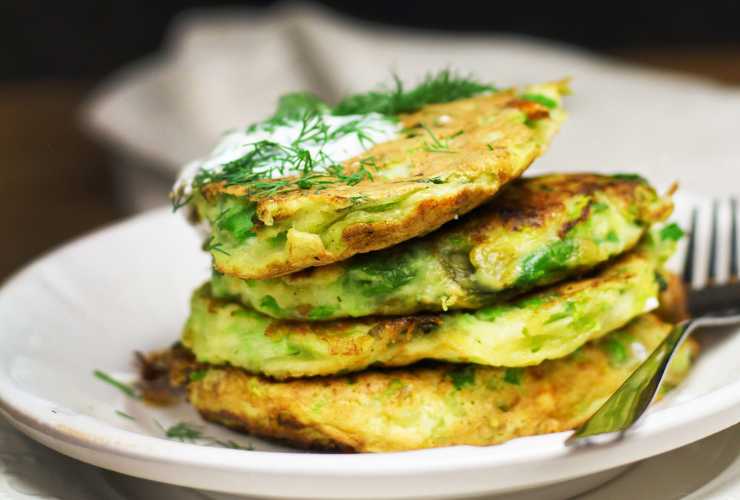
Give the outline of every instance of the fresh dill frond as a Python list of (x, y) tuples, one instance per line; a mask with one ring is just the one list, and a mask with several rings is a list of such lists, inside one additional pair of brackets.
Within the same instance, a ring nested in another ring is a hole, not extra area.
[(170, 199), (173, 213), (178, 211), (181, 208), (189, 204), (192, 199), (192, 194), (185, 196), (182, 187), (179, 192), (175, 192), (171, 193)]
[(424, 142), (422, 148), (426, 151), (434, 153), (451, 153), (455, 151), (450, 150), (449, 143), (447, 139), (442, 139), (438, 138), (430, 128), (426, 124), (421, 124), (421, 125), (430, 137), (432, 141), (431, 143)]
[[(431, 74), (410, 90), (405, 89), (400, 79), (394, 75), (394, 88), (351, 95), (332, 108), (313, 94), (302, 92), (289, 94), (280, 98), (275, 114), (266, 120), (248, 127), (247, 132), (274, 132), (279, 126), (297, 127), (298, 133), (291, 143), (262, 140), (250, 144), (245, 154), (214, 169), (202, 168), (195, 176), (191, 188), (196, 189), (211, 183), (222, 183), (225, 187), (237, 185), (245, 188), (244, 197), (257, 200), (297, 191), (313, 190), (317, 192), (336, 185), (353, 186), (364, 181), (373, 181), (377, 165), (362, 162), (356, 171), (347, 171), (342, 164), (333, 161), (324, 151), (325, 146), (352, 135), (366, 150), (373, 145), (373, 127), (371, 114), (378, 113), (384, 116), (382, 120), (395, 122), (398, 114), (415, 111), (428, 104), (449, 102), (496, 90), (494, 86), (461, 76), (449, 70)], [(224, 214), (218, 226), (233, 234), (238, 242), (253, 236), (251, 215), (242, 212), (238, 217), (234, 214)], [(424, 149), (433, 152), (450, 152), (447, 140), (440, 140), (427, 128), (432, 143), (425, 143)], [(326, 117), (330, 115), (337, 116), (360, 115), (334, 127)], [(174, 210), (192, 201), (181, 192), (173, 196)], [(217, 243), (207, 249), (226, 253)], [(461, 131), (451, 137), (457, 137)]]
[(155, 418), (154, 422), (160, 428), (167, 438), (184, 442), (197, 444), (216, 445), (231, 449), (250, 450), (255, 449), (251, 444), (244, 446), (232, 440), (221, 440), (203, 433), (203, 427), (185, 422), (180, 422), (165, 429)]
[(223, 244), (220, 242), (216, 242), (214, 237), (212, 236), (203, 244), (203, 250), (209, 252), (218, 252), (228, 256), (231, 254), (223, 248)]
[(180, 422), (166, 429), (165, 434), (167, 438), (179, 440), (185, 442), (191, 442), (196, 440), (202, 438), (203, 434), (201, 429), (185, 422)]
[(319, 98), (310, 92), (293, 92), (279, 97), (277, 109), (274, 115), (268, 120), (273, 122), (280, 121), (281, 124), (289, 120), (295, 120), (308, 113), (318, 114), (328, 112), (330, 107)]
[(398, 76), (394, 75), (394, 87), (386, 90), (373, 91), (349, 96), (340, 101), (331, 111), (336, 115), (365, 114), (374, 112), (389, 116), (412, 112), (417, 110), (428, 104), (452, 102), (459, 99), (468, 98), (486, 92), (497, 91), (493, 85), (480, 82), (468, 77), (461, 76), (449, 70), (445, 69), (435, 74), (429, 74), (420, 84), (408, 91), (404, 90), (403, 84)]
[(119, 390), (126, 395), (132, 398), (137, 399), (141, 399), (141, 396), (136, 389), (132, 386), (119, 381), (114, 378), (108, 374), (100, 370), (94, 370), (93, 375), (100, 380), (107, 383), (112, 386)]
[(119, 410), (115, 410), (115, 414), (123, 418), (130, 420), (135, 421), (136, 419), (130, 415), (124, 412)]

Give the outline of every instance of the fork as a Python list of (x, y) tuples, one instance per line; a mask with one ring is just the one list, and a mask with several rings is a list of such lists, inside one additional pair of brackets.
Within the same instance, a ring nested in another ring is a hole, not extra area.
[(687, 289), (687, 307), (690, 319), (678, 323), (653, 352), (600, 408), (566, 440), (566, 445), (577, 445), (592, 442), (594, 436), (608, 435), (620, 437), (640, 419), (655, 398), (668, 366), (678, 348), (689, 335), (698, 328), (727, 325), (740, 323), (740, 283), (738, 279), (737, 201), (734, 197), (730, 201), (730, 220), (728, 278), (726, 283), (718, 284), (718, 233), (719, 201), (713, 200), (708, 261), (705, 286), (693, 289), (692, 284), (696, 270), (694, 263), (696, 251), (698, 208), (692, 210), (690, 231), (683, 270), (682, 279)]

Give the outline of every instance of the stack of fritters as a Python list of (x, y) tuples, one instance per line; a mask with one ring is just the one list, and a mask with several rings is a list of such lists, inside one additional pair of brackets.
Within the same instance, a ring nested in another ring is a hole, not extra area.
[[(452, 99), (438, 98), (397, 117), (403, 127), (400, 138), (380, 143), (343, 163), (342, 180), (364, 171), (356, 182), (299, 183), (314, 177), (297, 176), (298, 189), (283, 179), (259, 180), (275, 189), (255, 191), (254, 180), (215, 178), (194, 185), (189, 202), (197, 218), (209, 222), (214, 270), (213, 278), (195, 292), (181, 342), (168, 356), (172, 381), (187, 388), (189, 400), (206, 419), (262, 436), (285, 440), (303, 447), (360, 451), (402, 450), (459, 444), (487, 445), (520, 436), (567, 430), (586, 420), (669, 332), (670, 326), (653, 315), (665, 277), (662, 268), (681, 233), (675, 226), (653, 227), (670, 215), (673, 204), (636, 175), (564, 174), (518, 178), (545, 147), (565, 117), (562, 107), (563, 82), (514, 90), (478, 92)], [(672, 365), (670, 382), (676, 384), (688, 371), (693, 345), (686, 345)]]

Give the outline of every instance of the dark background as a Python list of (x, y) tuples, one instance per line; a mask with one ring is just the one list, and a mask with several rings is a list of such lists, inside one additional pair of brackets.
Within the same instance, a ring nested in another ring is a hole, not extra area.
[[(438, 30), (523, 33), (556, 39), (603, 51), (640, 48), (671, 48), (734, 44), (740, 43), (740, 2), (731, 0), (677, 1), (635, 1), (551, 2), (540, 5), (535, 2), (469, 2), (454, 0), (444, 2), (382, 1), (335, 1), (318, 2), (334, 10), (372, 22)], [(105, 74), (127, 62), (154, 51), (160, 46), (167, 25), (178, 12), (186, 8), (216, 6), (215, 2), (165, 0), (144, 2), (132, 1), (109, 2), (72, 0), (57, 2), (34, 0), (4, 0), (0, 9), (0, 78), (22, 80), (31, 78), (88, 77), (94, 78)], [(218, 2), (218, 5), (238, 5), (265, 6), (276, 3), (270, 1)]]
[[(110, 72), (131, 61), (156, 51), (162, 44), (168, 24), (177, 13), (187, 8), (223, 5), (267, 6), (275, 2), (120, 1), (116, 2), (78, 1), (3, 0), (0, 4), (0, 166), (0, 226), (4, 244), (0, 246), (0, 279), (23, 263), (59, 242), (124, 215), (115, 193), (108, 152), (80, 129), (77, 109), (92, 87)], [(365, 21), (434, 30), (523, 33), (560, 40), (630, 61), (706, 76), (728, 84), (740, 84), (740, 1), (707, 0), (681, 3), (665, 1), (553, 2), (543, 6), (535, 2), (410, 2), (377, 0), (372, 2), (324, 1), (325, 6)]]

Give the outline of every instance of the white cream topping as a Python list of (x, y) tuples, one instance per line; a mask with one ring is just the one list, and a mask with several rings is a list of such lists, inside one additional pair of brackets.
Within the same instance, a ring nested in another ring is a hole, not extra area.
[(646, 313), (651, 311), (659, 307), (659, 302), (657, 298), (655, 297), (651, 297), (646, 300), (644, 307), (643, 312), (644, 313)]
[[(331, 165), (340, 163), (366, 151), (375, 144), (398, 138), (402, 126), (397, 121), (376, 113), (365, 115), (336, 116), (328, 114), (317, 115), (307, 122), (300, 120), (291, 121), (277, 126), (267, 123), (247, 128), (233, 130), (226, 133), (208, 156), (188, 163), (182, 170), (173, 188), (175, 192), (179, 190), (187, 196), (192, 190), (192, 183), (200, 171), (218, 173), (225, 164), (240, 159), (255, 149), (255, 145), (262, 141), (270, 141), (286, 148), (300, 148), (309, 152), (315, 163), (315, 170), (319, 171)], [(254, 170), (264, 173), (264, 178), (272, 178), (298, 174), (296, 170), (277, 162), (267, 161)], [(306, 127), (311, 127), (311, 133), (306, 133)]]

